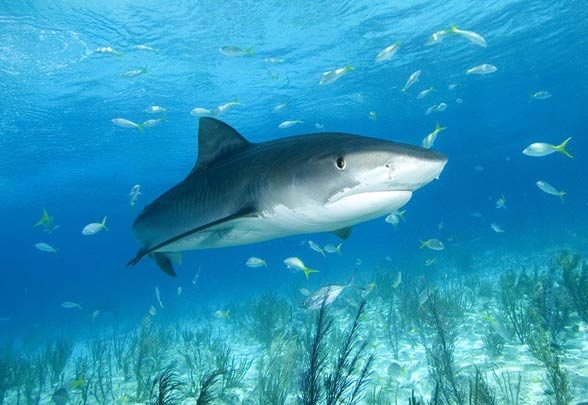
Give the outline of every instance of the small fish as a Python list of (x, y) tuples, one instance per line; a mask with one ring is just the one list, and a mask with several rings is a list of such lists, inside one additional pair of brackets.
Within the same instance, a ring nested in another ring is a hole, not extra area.
[(442, 230), (445, 229), (445, 226), (443, 221), (441, 221), (438, 225), (437, 227), (440, 232)]
[(428, 301), (430, 295), (430, 291), (426, 288), (419, 294), (419, 298), (418, 300), (421, 307)]
[(157, 312), (156, 308), (152, 305), (151, 305), (148, 311), (148, 312), (150, 316), (154, 316), (158, 313)]
[(493, 73), (497, 71), (498, 69), (494, 65), (488, 64), (483, 64), (476, 66), (465, 71), (466, 75), (484, 75)]
[(51, 398), (51, 399), (55, 405), (66, 405), (69, 401), (69, 395), (67, 389), (64, 387), (59, 387), (53, 394)]
[(559, 196), (562, 202), (563, 204), (564, 202), (564, 198), (562, 197), (568, 193), (565, 192), (556, 190), (554, 187), (545, 181), (540, 180), (536, 182), (537, 187), (544, 192), (552, 195)]
[(434, 263), (435, 265), (436, 259), (434, 258), (430, 258), (425, 260), (425, 266), (428, 267), (432, 266)]
[[(397, 227), (400, 221), (401, 217), (401, 216), (395, 213), (391, 213), (385, 218), (385, 222), (392, 224), (395, 228)], [(401, 212), (404, 213), (404, 211)]]
[(424, 138), (422, 142), (422, 147), (428, 149), (430, 149), (434, 144), (439, 133), (448, 128), (446, 127), (441, 127), (437, 121), (435, 129)]
[(431, 86), (431, 87), (422, 91), (418, 93), (417, 98), (418, 99), (422, 99), (435, 90), (433, 86)]
[(190, 114), (193, 116), (212, 116), (216, 114), (212, 111), (208, 109), (200, 107), (195, 107), (195, 108), (191, 110)]
[(95, 321), (97, 319), (101, 312), (101, 311), (97, 309), (93, 311), (92, 316), (92, 320)]
[(496, 202), (496, 208), (499, 209), (503, 209), (507, 208), (506, 205), (506, 199), (502, 193), (500, 197)]
[(279, 80), (280, 76), (280, 74), (279, 73), (275, 73), (268, 69), (267, 71), (267, 75), (269, 79), (275, 80)]
[(333, 303), (340, 295), (345, 289), (353, 285), (353, 276), (347, 285), (331, 285), (319, 288), (318, 290), (308, 296), (304, 303), (307, 309), (311, 310), (315, 310), (320, 308), (324, 305), (329, 305)]
[(200, 275), (200, 272), (201, 270), (199, 266), (197, 273), (194, 276), (192, 282), (192, 284), (196, 287), (197, 287), (197, 283)]
[(142, 194), (140, 190), (141, 186), (138, 184), (132, 187), (130, 192), (129, 195), (129, 203), (131, 207), (134, 207), (139, 196)]
[(332, 254), (337, 253), (338, 255), (342, 255), (341, 248), (343, 243), (339, 243), (337, 246), (333, 245), (335, 244), (329, 243), (325, 245), (324, 250), (325, 251), (328, 253)]
[(165, 113), (168, 111), (163, 107), (155, 105), (153, 105), (148, 107), (143, 111), (150, 114), (154, 114)]
[(146, 67), (142, 67), (144, 68), (134, 69), (130, 70), (123, 73), (122, 76), (122, 77), (129, 78), (133, 78), (141, 75), (147, 73), (147, 69)]
[(142, 44), (134, 46), (134, 49), (146, 51), (156, 52), (158, 51), (154, 48), (147, 45)]
[(391, 59), (398, 50), (399, 49), (401, 44), (399, 40), (393, 44), (387, 47), (378, 53), (378, 54), (375, 59), (375, 62), (381, 62), (386, 61)]
[(299, 291), (303, 296), (308, 296), (312, 293), (306, 288), (300, 288)]
[(272, 111), (275, 113), (281, 112), (283, 110), (287, 107), (287, 104), (285, 103), (282, 103), (278, 104), (272, 108)]
[(544, 100), (552, 97), (552, 94), (548, 91), (538, 91), (530, 95), (530, 102), (534, 100)]
[(447, 104), (443, 102), (439, 104), (438, 104), (435, 110), (435, 112), (442, 112), (446, 110), (447, 106)]
[(332, 83), (336, 81), (344, 75), (349, 72), (354, 70), (354, 67), (351, 65), (346, 65), (346, 66), (331, 71), (327, 71), (323, 73), (320, 80), (319, 85), (327, 85)]
[(421, 70), (418, 70), (416, 71), (410, 75), (407, 81), (401, 91), (404, 92), (405, 92), (413, 85), (419, 80), (421, 74)]
[(354, 263), (356, 267), (357, 266), (361, 266), (362, 264), (362, 259), (360, 258), (356, 258)]
[(448, 87), (448, 89), (452, 91), (456, 89), (459, 86), (456, 84), (449, 84)]
[(377, 118), (377, 113), (374, 111), (370, 111), (368, 114), (368, 119), (373, 120), (371, 121), (375, 121)]
[(146, 121), (141, 124), (143, 128), (149, 128), (154, 127), (162, 122), (162, 119), (151, 119)]
[(47, 233), (51, 234), (52, 232), (60, 227), (60, 225), (55, 225), (54, 222), (54, 217), (50, 216), (45, 208), (42, 208), (43, 214), (42, 213), (42, 218), (33, 226), (37, 227), (42, 226)]
[(422, 240), (420, 242), (421, 244), (419, 248), (421, 249), (426, 247), (427, 248), (438, 251), (444, 250), (445, 247), (442, 241), (432, 238), (434, 239)]
[(282, 129), (286, 129), (296, 125), (298, 124), (302, 124), (304, 122), (300, 120), (287, 120), (285, 121), (284, 121), (278, 125), (278, 128)]
[(400, 272), (398, 272), (395, 277), (392, 283), (392, 288), (396, 289), (401, 284), (402, 280), (402, 273)]
[(160, 309), (164, 309), (164, 307), (161, 298), (160, 291), (158, 287), (159, 286), (155, 286), (155, 296), (159, 305), (162, 308)]
[(224, 310), (218, 310), (213, 313), (213, 316), (218, 319), (228, 319), (230, 316), (230, 310), (222, 311)]
[(227, 45), (229, 46), (224, 46), (220, 48), (219, 47), (219, 52), (225, 56), (231, 57), (254, 56), (254, 53), (253, 48), (242, 48), (237, 46), (231, 45)]
[(267, 269), (267, 265), (266, 261), (260, 258), (256, 257), (251, 257), (249, 258), (248, 258), (245, 264), (249, 267), (252, 268), (266, 267)]
[(125, 55), (121, 52), (118, 52), (113, 49), (113, 48), (109, 46), (107, 47), (100, 47), (95, 50), (96, 53), (105, 54), (109, 54), (121, 57), (121, 56)]
[(216, 109), (216, 114), (221, 114), (227, 112), (231, 109), (238, 106), (242, 106), (242, 105), (236, 98), (235, 100), (219, 105)]
[(267, 58), (263, 60), (265, 61), (264, 62), (272, 64), (281, 64), (285, 62), (285, 58)]
[(308, 280), (311, 273), (316, 273), (319, 271), (317, 270), (311, 269), (305, 266), (305, 265), (302, 261), (302, 260), (297, 257), (290, 257), (286, 259), (285, 258), (284, 263), (290, 271), (295, 272), (302, 271), (304, 274), (307, 280)]
[(323, 256), (325, 256), (325, 254), (323, 250), (318, 244), (311, 240), (309, 240), (308, 243), (309, 247), (314, 251), (321, 254)]
[(574, 157), (566, 150), (566, 146), (572, 138), (570, 136), (562, 142), (562, 143), (558, 145), (554, 145), (546, 143), (533, 143), (524, 149), (522, 153), (527, 156), (538, 157), (546, 156), (553, 153), (557, 152), (561, 153), (570, 158)]
[(95, 234), (103, 230), (109, 231), (107, 230), (109, 230), (106, 226), (106, 220), (107, 218), (106, 215), (101, 223), (91, 223), (85, 226), (82, 231), (82, 235), (86, 236), (90, 236)]
[(430, 106), (425, 112), (425, 115), (430, 115), (433, 111), (434, 113), (437, 107), (437, 105), (432, 105), (434, 106)]
[(79, 304), (74, 302), (68, 301), (66, 301), (61, 304), (62, 309), (63, 308), (70, 309), (82, 309), (82, 306)]
[(496, 223), (491, 223), (490, 227), (491, 227), (494, 232), (499, 233), (504, 233), (504, 230)]
[(456, 26), (455, 25), (451, 27), (449, 31), (454, 34), (461, 36), (467, 39), (471, 42), (479, 46), (483, 47), (487, 47), (487, 44), (484, 38), (479, 34), (473, 31), (461, 30)]
[(361, 290), (361, 294), (362, 298), (366, 298), (371, 292), (377, 288), (377, 284), (374, 282), (372, 282), (368, 284), (363, 288)]
[(458, 98), (454, 101), (458, 104), (462, 104), (463, 103), (463, 99), (459, 98)]
[(315, 128), (320, 130), (324, 129), (324, 125), (320, 123), (315, 123)]
[(432, 34), (428, 39), (426, 43), (426, 45), (433, 45), (442, 42), (444, 38), (448, 36), (451, 33), (447, 30), (441, 30)]
[(57, 249), (47, 243), (43, 242), (40, 242), (35, 244), (35, 248), (41, 251), (51, 253), (57, 254)]
[(123, 128), (127, 128), (138, 129), (141, 131), (143, 130), (142, 125), (134, 122), (130, 120), (122, 118), (116, 118), (111, 120), (111, 122), (115, 125)]
[(180, 285), (177, 289), (177, 295), (180, 296), (182, 295), (182, 292), (183, 290), (181, 286)]

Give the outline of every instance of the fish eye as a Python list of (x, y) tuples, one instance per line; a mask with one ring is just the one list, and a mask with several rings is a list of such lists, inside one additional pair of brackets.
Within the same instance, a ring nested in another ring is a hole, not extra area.
[(336, 161), (336, 165), (339, 170), (344, 170), (346, 166), (346, 162), (344, 158), (342, 157), (338, 157)]

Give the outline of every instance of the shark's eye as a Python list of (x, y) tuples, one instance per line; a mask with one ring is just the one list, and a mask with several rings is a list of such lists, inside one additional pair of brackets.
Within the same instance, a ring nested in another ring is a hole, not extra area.
[(336, 165), (339, 170), (344, 170), (346, 166), (346, 162), (344, 158), (342, 157), (338, 157), (336, 161)]

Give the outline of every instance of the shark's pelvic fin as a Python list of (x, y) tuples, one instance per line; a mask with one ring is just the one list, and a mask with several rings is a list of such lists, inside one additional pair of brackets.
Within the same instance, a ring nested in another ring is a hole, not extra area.
[(163, 253), (158, 253), (156, 252), (151, 254), (156, 263), (162, 271), (171, 276), (174, 277), (176, 276), (172, 263), (172, 260), (167, 255)]
[(345, 227), (347, 228), (343, 228), (330, 232), (332, 233), (338, 237), (343, 240), (347, 240), (351, 234), (352, 230), (352, 228), (350, 227)]
[(167, 240), (149, 248), (144, 247), (139, 250), (134, 258), (127, 263), (127, 266), (135, 266), (145, 255), (152, 255), (159, 267), (168, 274), (175, 276), (172, 264), (172, 259), (175, 255), (157, 251), (164, 248), (169, 245), (184, 238), (196, 233), (230, 221), (249, 216), (255, 215), (257, 209), (248, 206), (243, 208), (235, 213), (189, 230), (173, 237)]
[(227, 124), (219, 120), (208, 117), (202, 117), (199, 121), (198, 144), (198, 159), (191, 173), (204, 168), (216, 161), (249, 146), (250, 142), (245, 139), (239, 132)]

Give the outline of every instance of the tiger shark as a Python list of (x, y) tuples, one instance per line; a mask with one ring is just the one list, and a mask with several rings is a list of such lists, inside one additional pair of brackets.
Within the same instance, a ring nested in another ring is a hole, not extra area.
[(214, 118), (204, 117), (199, 120), (198, 141), (198, 159), (188, 176), (144, 208), (133, 223), (133, 233), (142, 245), (136, 256), (126, 265), (134, 266), (145, 256), (150, 256), (165, 273), (175, 277), (173, 263), (183, 251), (241, 245), (305, 233), (332, 232), (345, 240), (350, 234), (350, 226), (383, 216), (404, 206), (411, 198), (414, 192), (439, 177), (448, 160), (444, 155), (424, 148), (368, 137), (344, 133), (318, 133), (295, 136), (259, 143), (250, 142), (228, 124)]

